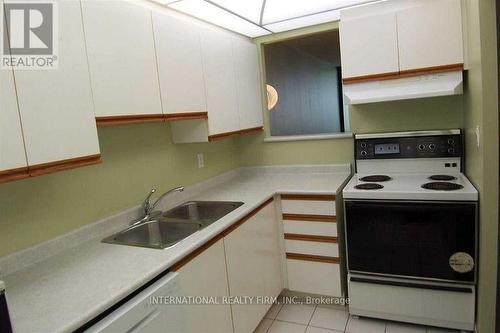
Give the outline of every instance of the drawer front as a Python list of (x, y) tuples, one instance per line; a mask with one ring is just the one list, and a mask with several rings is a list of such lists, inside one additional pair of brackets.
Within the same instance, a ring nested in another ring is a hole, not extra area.
[(337, 236), (337, 224), (333, 222), (317, 222), (303, 221), (287, 220), (283, 220), (284, 230), (285, 233), (298, 234), (310, 235), (329, 236)]
[(282, 207), (282, 212), (286, 214), (295, 214), (316, 215), (320, 215), (335, 216), (336, 212), (335, 201), (323, 201), (301, 200), (294, 200), (282, 199), (281, 203)]
[(327, 263), (292, 259), (287, 259), (288, 281), (290, 290), (295, 291), (331, 296), (341, 297), (340, 269), (338, 264)]
[(310, 241), (295, 240), (285, 239), (285, 248), (286, 252), (297, 253), (322, 256), (337, 257), (339, 256), (338, 245), (337, 243), (320, 242)]

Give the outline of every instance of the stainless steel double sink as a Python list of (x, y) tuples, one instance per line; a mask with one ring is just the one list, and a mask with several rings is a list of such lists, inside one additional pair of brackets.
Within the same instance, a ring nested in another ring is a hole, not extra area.
[(239, 207), (244, 204), (243, 202), (221, 201), (191, 201), (182, 204), (172, 209), (165, 212), (160, 212), (151, 220), (131, 226), (124, 230), (102, 240), (106, 243), (162, 249), (172, 246), (185, 238), (215, 222)]

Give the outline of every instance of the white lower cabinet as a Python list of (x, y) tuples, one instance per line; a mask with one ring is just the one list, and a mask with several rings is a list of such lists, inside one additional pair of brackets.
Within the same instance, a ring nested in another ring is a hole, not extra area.
[(253, 332), (271, 305), (261, 301), (256, 297), (277, 297), (282, 290), (280, 252), (278, 229), (275, 217), (274, 204), (268, 204), (253, 216), (224, 238), (230, 296), (253, 296), (253, 304), (236, 304), (232, 305), (233, 324), (235, 333), (246, 333)]
[(342, 297), (341, 276), (341, 254), (339, 250), (335, 195), (313, 195), (281, 195), (281, 204), (283, 216), (284, 247), (286, 262), (288, 289), (292, 291), (336, 297)]
[(289, 288), (290, 290), (294, 291), (338, 297), (342, 296), (340, 280), (340, 268), (338, 263), (328, 263), (311, 261), (305, 260), (287, 259), (287, 264)]
[[(223, 297), (229, 296), (223, 240), (221, 239), (204, 251), (183, 267), (179, 269), (179, 284), (180, 294), (184, 296), (205, 297), (216, 298), (221, 303)], [(179, 332), (188, 333), (196, 333), (200, 332), (211, 333), (219, 333), (232, 332), (231, 310), (229, 304), (189, 304), (178, 306), (183, 318)]]

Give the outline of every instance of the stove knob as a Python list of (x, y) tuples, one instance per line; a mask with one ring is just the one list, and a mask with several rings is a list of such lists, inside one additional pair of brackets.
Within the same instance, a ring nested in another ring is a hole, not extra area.
[(435, 151), (436, 146), (435, 148), (435, 144), (429, 144), (429, 149), (433, 151), (434, 149)]
[(448, 144), (452, 145), (456, 142), (453, 141), (455, 140), (451, 138), (447, 140)]
[(455, 150), (454, 148), (448, 148), (448, 153), (452, 154), (456, 151)]
[(367, 152), (363, 150), (362, 152), (361, 150), (361, 156), (367, 156)]
[(424, 144), (420, 144), (418, 147), (419, 150), (424, 150), (425, 149), (425, 145)]
[(361, 143), (361, 148), (366, 148), (366, 145), (368, 145), (364, 142)]

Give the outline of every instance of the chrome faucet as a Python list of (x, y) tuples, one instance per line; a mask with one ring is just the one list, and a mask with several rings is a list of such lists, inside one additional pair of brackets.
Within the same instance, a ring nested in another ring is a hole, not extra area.
[(151, 204), (150, 198), (156, 191), (157, 190), (153, 188), (144, 200), (142, 204), (143, 212), (143, 216), (139, 219), (131, 223), (131, 225), (134, 225), (149, 221), (152, 217), (153, 216), (157, 216), (154, 214), (154, 210), (163, 198), (170, 194), (174, 192), (182, 192), (184, 189), (183, 185), (178, 187), (174, 188), (167, 191), (160, 196), (155, 202)]

